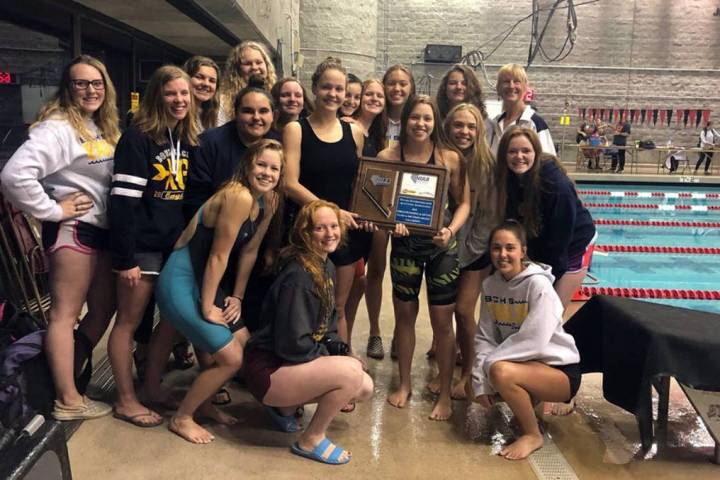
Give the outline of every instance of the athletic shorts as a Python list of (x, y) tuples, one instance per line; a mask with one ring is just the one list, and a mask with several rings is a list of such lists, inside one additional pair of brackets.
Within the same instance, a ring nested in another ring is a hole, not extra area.
[(328, 255), (336, 267), (344, 266), (352, 264), (361, 259), (367, 260), (372, 244), (372, 233), (361, 230), (349, 230), (347, 234), (347, 238), (345, 242), (338, 247), (336, 251)]
[(457, 242), (453, 239), (447, 249), (443, 249), (432, 244), (429, 238), (411, 236), (393, 239), (392, 248), (390, 258), (390, 268), (394, 296), (402, 301), (417, 301), (424, 273), (426, 280), (428, 301), (429, 305), (447, 305), (455, 303), (459, 276), (459, 265), (457, 249)]
[(483, 255), (470, 264), (462, 268), (461, 267), (461, 271), (479, 271), (484, 269), (491, 265), (491, 261), (490, 257), (489, 252), (485, 252)]
[(244, 360), (244, 377), (248, 390), (261, 404), (271, 385), (270, 376), (281, 367), (284, 361), (273, 352), (262, 348), (254, 348), (246, 352)]
[(60, 222), (42, 222), (42, 240), (44, 249), (48, 253), (52, 253), (63, 248), (69, 248), (80, 253), (89, 254), (95, 253), (99, 250), (107, 250), (109, 247), (109, 231), (88, 223), (73, 219)]
[(570, 387), (570, 395), (569, 399), (564, 402), (569, 403), (576, 395), (579, 389), (581, 382), (581, 373), (580, 369), (579, 364), (575, 364), (563, 365), (549, 365), (553, 368), (559, 370), (565, 374), (568, 378)]
[(584, 250), (569, 254), (568, 264), (566, 273), (575, 273), (581, 270), (585, 269), (589, 270), (591, 264), (595, 246), (597, 241), (597, 232), (595, 234)]
[(167, 259), (166, 255), (161, 252), (136, 252), (134, 256), (137, 266), (139, 266), (142, 274), (151, 275), (159, 275)]

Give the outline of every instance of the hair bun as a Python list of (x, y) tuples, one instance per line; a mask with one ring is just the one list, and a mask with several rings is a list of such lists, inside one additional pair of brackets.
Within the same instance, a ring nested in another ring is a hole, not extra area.
[(251, 75), (247, 82), (247, 86), (251, 88), (265, 89), (265, 80), (262, 76), (255, 74)]
[(333, 63), (339, 65), (337, 66), (342, 66), (342, 61), (339, 57), (327, 56), (323, 63)]

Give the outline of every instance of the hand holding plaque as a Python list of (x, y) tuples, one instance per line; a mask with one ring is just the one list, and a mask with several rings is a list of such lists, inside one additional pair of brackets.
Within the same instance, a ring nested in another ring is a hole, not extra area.
[(447, 199), (449, 177), (445, 168), (441, 166), (380, 160), (362, 157), (360, 161), (351, 203), (351, 210), (359, 214), (362, 219), (369, 221), (386, 230), (393, 230), (397, 223), (404, 223), (412, 234), (434, 236), (442, 226), (443, 212)]

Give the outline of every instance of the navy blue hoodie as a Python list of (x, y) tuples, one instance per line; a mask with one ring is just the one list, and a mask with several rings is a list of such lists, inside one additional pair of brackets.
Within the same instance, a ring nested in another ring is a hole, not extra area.
[[(572, 182), (562, 170), (551, 160), (544, 160), (540, 168), (541, 188), (540, 208), (541, 216), (541, 228), (538, 236), (528, 239), (528, 256), (534, 261), (544, 263), (551, 266), (553, 276), (558, 280), (567, 270), (569, 255), (574, 255), (583, 251), (595, 235), (595, 227), (590, 213), (582, 204)], [(523, 222), (518, 207), (523, 199), (523, 188), (517, 176), (513, 174), (508, 174), (506, 218), (513, 218)]]

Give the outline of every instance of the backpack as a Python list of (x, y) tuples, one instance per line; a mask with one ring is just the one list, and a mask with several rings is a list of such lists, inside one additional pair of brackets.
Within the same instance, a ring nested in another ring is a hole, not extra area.
[[(46, 331), (38, 328), (33, 317), (25, 312), (18, 311), (12, 307), (8, 308), (9, 304), (4, 304), (3, 314), (0, 323), (0, 341), (3, 345), (0, 349), (0, 421), (6, 428), (20, 429), (36, 414), (49, 416), (52, 411), (56, 394), (51, 373), (43, 348)], [(92, 343), (80, 330), (75, 330), (75, 380), (78, 391), (84, 394), (92, 374)], [(14, 315), (7, 316), (7, 313), (15, 311)], [(27, 329), (32, 329), (28, 334)]]

